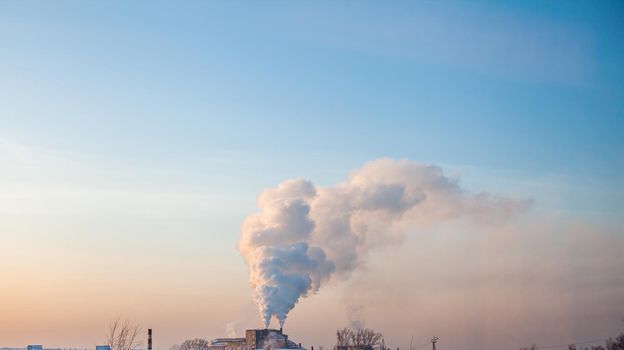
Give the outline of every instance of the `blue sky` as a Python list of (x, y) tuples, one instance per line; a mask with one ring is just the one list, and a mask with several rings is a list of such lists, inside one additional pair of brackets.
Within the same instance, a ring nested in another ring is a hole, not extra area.
[[(502, 169), (528, 176), (561, 175), (580, 177), (609, 188), (621, 187), (622, 151), (623, 48), (620, 4), (605, 2), (598, 5), (579, 2), (516, 4), (474, 2), (369, 4), (365, 3), (221, 3), (217, 2), (153, 3), (6, 2), (2, 4), (3, 78), (2, 136), (14, 142), (63, 151), (76, 151), (154, 167), (199, 169), (229, 177), (242, 172), (235, 165), (214, 164), (214, 158), (237, 162), (258, 175), (244, 182), (272, 174), (254, 184), (261, 187), (289, 176), (302, 176), (322, 182), (338, 180), (345, 171), (373, 158), (385, 156), (449, 165)], [(244, 160), (262, 160), (254, 168)]]
[[(205, 248), (245, 271), (234, 245), (242, 219), (254, 209), (257, 193), (288, 178), (303, 177), (321, 185), (334, 184), (366, 161), (385, 156), (441, 165), (448, 173), (460, 176), (466, 188), (535, 199), (536, 209), (620, 226), (623, 206), (624, 134), (624, 5), (618, 1), (450, 2), (316, 2), (4, 1), (0, 5), (0, 144), (3, 148), (0, 185), (10, 194), (2, 205), (6, 222), (0, 235), (8, 246), (21, 250), (39, 238), (64, 252), (93, 248), (104, 260), (116, 243), (113, 237), (125, 237), (134, 248), (151, 236), (162, 253), (172, 248), (171, 260), (183, 254), (189, 240), (195, 242), (190, 249), (199, 255)], [(80, 220), (72, 216), (84, 209)], [(86, 235), (93, 225), (102, 226)]]
[(580, 173), (614, 180), (621, 171), (622, 94), (620, 5), (616, 3), (524, 6), (462, 2), (371, 5), (346, 2), (341, 4), (265, 3), (167, 3), (122, 5), (118, 3), (30, 3), (8, 2), (3, 4), (3, 89), (7, 100), (3, 105), (3, 128), (5, 136), (62, 149), (81, 149), (111, 156), (154, 160), (221, 151), (309, 157), (316, 153), (345, 153), (346, 158), (366, 159), (378, 156), (408, 157), (431, 162), (467, 164), (535, 171)]

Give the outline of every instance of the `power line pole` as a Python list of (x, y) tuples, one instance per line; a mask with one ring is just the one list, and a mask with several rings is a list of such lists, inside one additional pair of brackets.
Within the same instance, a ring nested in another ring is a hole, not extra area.
[(432, 350), (436, 350), (436, 344), (439, 338), (436, 336), (435, 336), (431, 339), (432, 345)]

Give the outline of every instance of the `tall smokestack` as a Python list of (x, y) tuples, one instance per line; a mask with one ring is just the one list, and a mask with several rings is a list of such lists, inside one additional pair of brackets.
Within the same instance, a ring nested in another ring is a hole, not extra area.
[(148, 329), (148, 339), (147, 350), (152, 350), (152, 329)]

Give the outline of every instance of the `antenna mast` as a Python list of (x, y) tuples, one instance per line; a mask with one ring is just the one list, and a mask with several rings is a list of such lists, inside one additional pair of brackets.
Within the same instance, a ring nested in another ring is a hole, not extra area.
[(432, 350), (436, 350), (436, 344), (439, 339), (437, 336), (435, 336), (431, 339), (432, 345)]

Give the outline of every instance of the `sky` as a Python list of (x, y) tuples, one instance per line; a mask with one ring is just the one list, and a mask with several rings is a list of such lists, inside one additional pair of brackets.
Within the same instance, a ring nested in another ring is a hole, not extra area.
[(289, 179), (306, 179), (319, 188), (332, 188), (381, 158), (437, 166), (467, 194), (486, 193), (527, 203), (526, 208), (511, 216), (446, 219), (416, 228), (409, 226), (400, 243), (367, 253), (364, 263), (345, 280), (331, 280), (314, 294), (300, 300), (286, 321), (285, 332), (306, 346), (331, 346), (336, 329), (360, 323), (383, 332), (389, 345), (408, 349), (411, 337), (418, 346), (439, 335), (438, 347), (471, 350), (550, 346), (605, 339), (624, 330), (624, 176), (624, 6), (621, 2), (555, 1), (269, 2), (229, 1), (0, 1), (0, 347), (20, 347), (37, 343), (52, 347), (91, 347), (104, 342), (108, 321), (120, 315), (154, 330), (154, 349), (164, 350), (191, 337), (215, 338), (262, 326), (249, 284), (247, 265), (237, 248), (243, 222), (258, 209), (259, 194)]

